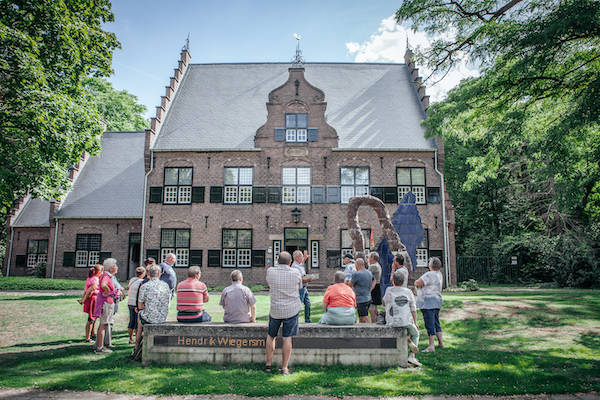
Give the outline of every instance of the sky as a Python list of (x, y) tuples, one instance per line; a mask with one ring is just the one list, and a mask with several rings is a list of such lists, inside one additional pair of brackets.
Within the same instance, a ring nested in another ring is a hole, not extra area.
[[(116, 21), (105, 25), (104, 29), (115, 33), (122, 46), (113, 56), (114, 75), (109, 78), (115, 88), (133, 93), (147, 109), (146, 117), (152, 117), (177, 63), (181, 49), (189, 35), (192, 63), (287, 62), (294, 56), (296, 44), (294, 33), (301, 35), (301, 48), (306, 62), (403, 62), (407, 36), (412, 47), (426, 47), (430, 40), (425, 34), (408, 29), (395, 23), (393, 15), (401, 2), (388, 0), (330, 0), (280, 1), (264, 0), (161, 0), (113, 0), (112, 6)], [(427, 90), (433, 101), (439, 100), (464, 77), (476, 75), (477, 71), (462, 64), (443, 80)]]

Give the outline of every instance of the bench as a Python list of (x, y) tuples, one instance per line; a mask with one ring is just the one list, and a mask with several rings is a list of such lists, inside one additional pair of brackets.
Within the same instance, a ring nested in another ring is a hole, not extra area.
[[(144, 336), (142, 361), (145, 366), (151, 363), (180, 364), (206, 362), (216, 364), (264, 363), (267, 323), (228, 324), (224, 323), (181, 324), (174, 321), (161, 324), (144, 326)], [(334, 326), (312, 323), (299, 325), (298, 335), (293, 338), (293, 351), (290, 363), (330, 365), (334, 364), (367, 365), (375, 367), (392, 366), (406, 367), (408, 354), (406, 328), (395, 328), (373, 324), (359, 324), (347, 326)], [(281, 356), (281, 338), (278, 337), (274, 358), (276, 364)]]

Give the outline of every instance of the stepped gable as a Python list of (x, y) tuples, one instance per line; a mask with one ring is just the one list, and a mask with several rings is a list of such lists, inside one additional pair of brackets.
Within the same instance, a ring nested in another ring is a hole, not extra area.
[[(241, 64), (190, 64), (184, 75), (152, 147), (153, 151), (253, 150), (257, 129), (267, 121), (267, 106), (269, 92), (287, 82), (289, 63), (245, 63)], [(342, 150), (436, 150), (435, 140), (425, 138), (421, 122), (425, 117), (425, 112), (407, 64), (339, 63), (304, 63), (306, 81), (324, 93), (327, 109), (325, 115), (328, 124), (334, 128), (339, 138), (338, 148)]]
[(102, 152), (97, 156), (89, 158), (55, 215), (59, 218), (141, 218), (144, 199), (144, 150), (145, 132), (105, 132), (102, 137)]

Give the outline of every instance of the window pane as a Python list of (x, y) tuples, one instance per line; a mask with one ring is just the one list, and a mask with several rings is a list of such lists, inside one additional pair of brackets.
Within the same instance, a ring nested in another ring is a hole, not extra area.
[(410, 179), (410, 169), (408, 168), (397, 168), (397, 179), (398, 185), (409, 185), (411, 184)]
[(319, 268), (319, 242), (317, 241), (312, 241), (311, 244), (311, 264), (312, 268)]
[(38, 243), (38, 253), (42, 253), (47, 254), (48, 250), (48, 240), (39, 240)]
[(281, 241), (279, 240), (275, 241), (273, 241), (273, 265), (277, 264), (277, 262), (281, 249)]
[(224, 173), (224, 184), (227, 185), (237, 185), (238, 183), (238, 169), (236, 168), (225, 168)]
[(307, 140), (307, 130), (305, 129), (297, 129), (297, 133), (296, 140), (298, 142), (306, 142)]
[(36, 266), (37, 260), (37, 255), (34, 253), (30, 254), (28, 254), (27, 259), (27, 267), (32, 268)]
[(343, 229), (342, 231), (341, 229), (341, 248), (352, 248), (352, 241), (349, 235), (349, 231), (347, 229)]
[(189, 249), (176, 249), (176, 266), (179, 267), (187, 267), (189, 264)]
[(340, 171), (340, 181), (342, 185), (353, 185), (354, 183), (354, 168), (341, 168)]
[(177, 248), (184, 247), (189, 248), (190, 234), (190, 230), (178, 229), (176, 232), (176, 242), (175, 247), (179, 247)]
[(300, 186), (302, 187), (297, 187), (297, 203), (310, 203), (310, 187), (306, 186)]
[(28, 246), (27, 253), (34, 254), (38, 252), (38, 250), (37, 241), (33, 240), (31, 240), (28, 242)]
[(295, 203), (296, 201), (296, 188), (294, 187), (285, 186), (283, 187), (282, 196), (282, 202), (285, 203)]
[(163, 248), (161, 251), (161, 262), (164, 262), (166, 259), (167, 254), (171, 253), (175, 253), (175, 249), (171, 248)]
[(363, 167), (358, 167), (360, 168), (356, 168), (355, 175), (356, 175), (355, 184), (360, 185), (368, 185), (369, 183), (369, 168)]
[(252, 185), (253, 177), (253, 169), (251, 168), (240, 168), (239, 171), (239, 184), (242, 185)]
[(241, 186), (243, 187), (239, 187), (239, 202), (242, 203), (248, 204), (252, 202), (252, 187), (250, 186)]
[(416, 204), (425, 204), (425, 187), (421, 186), (421, 187), (416, 186), (418, 187), (412, 187), (412, 190), (415, 195), (415, 200)]
[(311, 182), (311, 169), (309, 168), (297, 168), (297, 184), (300, 185), (309, 185)]
[(78, 234), (76, 237), (76, 250), (87, 250), (89, 247), (89, 235), (83, 234)]
[(289, 142), (296, 142), (296, 130), (294, 129), (287, 129), (286, 132), (286, 141)]
[(416, 251), (417, 267), (427, 267), (428, 254), (428, 250), (426, 249), (417, 249)]
[(178, 191), (176, 186), (166, 186), (164, 189), (164, 203), (167, 204), (176, 204), (177, 202), (178, 195)]
[(355, 189), (355, 196), (359, 196), (368, 194), (369, 191), (367, 186), (356, 186)]
[(297, 127), (300, 128), (308, 128), (308, 114), (297, 114)]
[(223, 266), (228, 267), (235, 267), (236, 265), (236, 250), (234, 249), (227, 249), (223, 250)]
[(354, 187), (352, 186), (342, 186), (341, 189), (341, 203), (348, 203), (350, 198), (354, 196)]
[(412, 177), (412, 185), (425, 185), (425, 172), (424, 168), (413, 168), (411, 169)]
[(236, 186), (225, 186), (224, 191), (225, 189), (224, 196), (224, 202), (227, 203), (237, 203), (238, 199), (237, 198), (237, 191), (238, 187)]
[(89, 257), (88, 266), (93, 266), (99, 263), (100, 257), (99, 251), (89, 251)]
[(161, 243), (161, 247), (175, 247), (175, 230), (173, 229), (163, 229), (162, 232)]
[(237, 231), (233, 229), (224, 229), (223, 232), (223, 248), (234, 248), (236, 247), (237, 237)]
[(287, 185), (291, 185), (296, 184), (296, 169), (294, 168), (283, 168), (282, 171), (282, 184)]
[(425, 229), (423, 239), (419, 247), (424, 248), (428, 248), (428, 231), (429, 230)]
[(286, 117), (285, 126), (287, 128), (295, 128), (297, 127), (296, 120), (296, 114), (286, 114), (285, 119)]
[(238, 248), (245, 248), (250, 249), (251, 247), (251, 236), (252, 231), (250, 230), (238, 230), (237, 245)]
[(47, 261), (47, 254), (39, 254), (38, 257), (38, 263), (46, 263)]
[(179, 191), (178, 202), (183, 204), (192, 202), (191, 201), (191, 197), (192, 187), (190, 186), (181, 186), (180, 188), (179, 186)]
[(91, 234), (93, 235), (89, 235), (89, 250), (100, 251), (101, 241), (101, 235), (99, 234)]
[(76, 261), (75, 266), (78, 267), (87, 267), (88, 257), (88, 252), (86, 251), (81, 251), (81, 250), (76, 252)]
[(401, 186), (399, 187), (398, 188), (398, 201), (401, 202), (404, 198), (405, 195), (409, 192), (410, 192), (410, 186)]
[(192, 168), (180, 168), (179, 171), (179, 185), (192, 185)]
[(238, 250), (238, 266), (241, 267), (250, 267), (251, 265), (251, 251), (252, 250), (249, 249), (245, 250)]
[(178, 169), (176, 168), (165, 168), (165, 185), (177, 185), (178, 183)]

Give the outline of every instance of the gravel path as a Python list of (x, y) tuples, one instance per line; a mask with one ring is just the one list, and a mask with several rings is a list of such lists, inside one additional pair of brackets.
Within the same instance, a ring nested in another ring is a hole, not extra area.
[[(298, 400), (338, 400), (338, 397), (293, 395), (280, 397), (272, 397), (260, 398), (235, 395), (195, 395), (162, 397), (150, 396), (142, 396), (95, 392), (88, 391), (84, 392), (60, 391), (52, 392), (21, 388), (17, 389), (0, 388), (0, 400), (66, 400), (70, 399), (81, 400), (134, 400), (149, 399), (172, 400), (281, 400), (285, 399)], [(377, 399), (390, 400), (522, 400), (600, 400), (600, 395), (596, 393), (589, 393), (585, 394), (549, 395), (526, 395), (497, 397), (493, 396), (432, 396), (388, 397), (380, 398), (372, 397), (350, 396), (344, 397), (344, 399), (357, 400), (373, 400)]]

